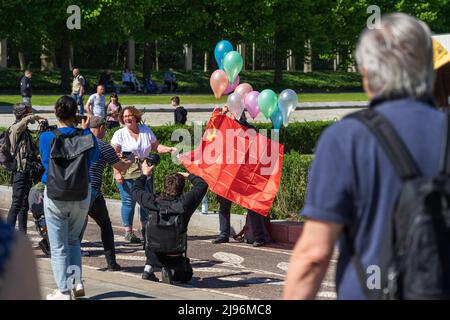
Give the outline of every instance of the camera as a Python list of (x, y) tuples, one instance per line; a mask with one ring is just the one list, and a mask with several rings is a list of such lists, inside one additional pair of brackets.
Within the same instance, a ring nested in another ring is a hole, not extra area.
[(152, 166), (152, 165), (156, 166), (160, 161), (160, 157), (159, 154), (155, 153), (151, 153), (146, 157), (145, 161), (146, 160), (147, 165)]
[(87, 120), (87, 116), (85, 115), (76, 115), (76, 121), (77, 123), (81, 123), (83, 119), (84, 120), (86, 121)]
[(40, 122), (39, 120), (39, 125), (38, 132), (41, 133), (47, 131), (52, 131), (58, 128), (57, 127), (56, 125), (49, 125), (49, 124), (48, 120), (41, 120)]

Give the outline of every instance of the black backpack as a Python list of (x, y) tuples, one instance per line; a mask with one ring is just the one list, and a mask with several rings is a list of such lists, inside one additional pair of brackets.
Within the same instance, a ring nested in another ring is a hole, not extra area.
[(88, 195), (89, 177), (88, 158), (88, 151), (94, 147), (95, 143), (92, 134), (83, 135), (83, 129), (77, 129), (72, 135), (64, 136), (57, 129), (52, 132), (56, 135), (51, 145), (47, 184), (47, 195), (50, 199), (64, 201), (79, 201), (84, 200)]
[(348, 116), (359, 120), (374, 134), (402, 181), (402, 187), (385, 227), (386, 234), (382, 245), (380, 261), (381, 286), (380, 290), (369, 290), (367, 283), (368, 278), (363, 266), (354, 249), (351, 230), (346, 228), (344, 232), (361, 285), (367, 297), (373, 299), (450, 299), (450, 142), (450, 114), (448, 116), (442, 150), (440, 172), (438, 176), (430, 177), (424, 177), (416, 163), (396, 132), (384, 117), (372, 109), (367, 109)]
[(14, 171), (16, 166), (16, 162), (15, 158), (18, 150), (18, 148), (16, 148), (15, 152), (11, 154), (11, 146), (9, 136), (9, 129), (7, 129), (0, 134), (0, 168), (9, 172), (10, 172)]
[(185, 253), (187, 248), (187, 230), (185, 220), (185, 213), (184, 206), (179, 199), (170, 200), (162, 199), (158, 199), (156, 202), (159, 211), (153, 211), (147, 210), (148, 214), (148, 219), (145, 232), (146, 236), (146, 246), (153, 251), (157, 253), (174, 253)]

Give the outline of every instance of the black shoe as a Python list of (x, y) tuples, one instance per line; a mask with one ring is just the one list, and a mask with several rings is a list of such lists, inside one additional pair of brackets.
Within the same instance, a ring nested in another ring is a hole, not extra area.
[(110, 271), (114, 272), (115, 271), (119, 271), (121, 270), (121, 266), (115, 262), (114, 263), (108, 264), (107, 270)]
[(220, 236), (218, 237), (211, 242), (214, 244), (227, 243), (229, 242), (229, 238), (224, 236)]
[(38, 244), (39, 247), (43, 252), (46, 256), (50, 256), (50, 248), (48, 243), (46, 239), (42, 239)]
[(152, 271), (152, 273), (145, 271), (142, 274), (142, 279), (156, 282), (159, 282), (159, 280), (155, 275)]
[(172, 271), (168, 268), (163, 267), (161, 271), (162, 277), (162, 282), (168, 284), (172, 284), (172, 280), (173, 276), (172, 275)]

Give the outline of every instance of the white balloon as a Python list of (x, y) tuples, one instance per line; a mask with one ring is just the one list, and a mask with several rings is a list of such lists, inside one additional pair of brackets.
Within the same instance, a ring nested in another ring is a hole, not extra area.
[(280, 93), (278, 101), (278, 105), (282, 114), (284, 127), (288, 127), (289, 119), (291, 115), (296, 108), (298, 104), (298, 97), (294, 90), (289, 89), (285, 89), (287, 90), (284, 90)]
[(241, 102), (242, 98), (240, 94), (236, 93), (233, 93), (228, 96), (227, 100), (227, 104), (230, 111), (235, 117), (238, 121), (239, 120), (244, 110), (244, 107)]

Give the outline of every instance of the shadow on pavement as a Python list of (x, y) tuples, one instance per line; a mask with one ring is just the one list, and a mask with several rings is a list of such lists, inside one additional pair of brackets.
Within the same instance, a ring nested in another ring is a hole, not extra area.
[(147, 299), (155, 299), (155, 297), (146, 295), (138, 294), (133, 292), (125, 291), (111, 291), (113, 292), (109, 292), (93, 296), (88, 299), (91, 300), (100, 300), (107, 299), (122, 298), (126, 298)]

